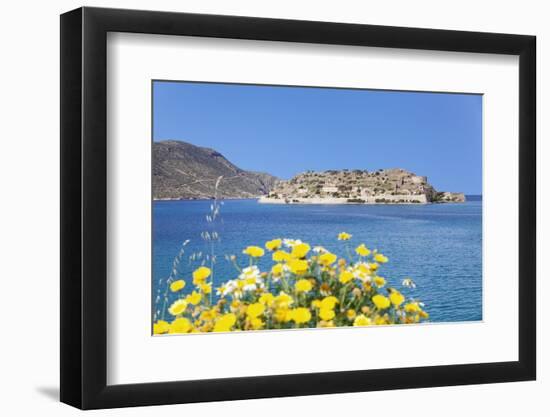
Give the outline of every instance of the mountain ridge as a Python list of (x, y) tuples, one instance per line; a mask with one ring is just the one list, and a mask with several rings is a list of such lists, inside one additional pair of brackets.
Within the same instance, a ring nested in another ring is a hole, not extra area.
[(221, 153), (211, 148), (202, 147), (180, 140), (165, 140), (154, 142), (152, 147), (153, 159), (152, 165), (153, 182), (153, 199), (158, 200), (191, 199), (234, 198), (255, 198), (267, 194), (278, 180), (276, 177), (266, 173), (243, 170), (232, 163)]

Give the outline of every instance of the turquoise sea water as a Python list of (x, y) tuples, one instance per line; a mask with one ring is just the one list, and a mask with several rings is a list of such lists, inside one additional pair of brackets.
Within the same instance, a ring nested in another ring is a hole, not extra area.
[[(377, 248), (391, 260), (381, 268), (379, 274), (387, 279), (389, 285), (401, 288), (401, 279), (411, 276), (417, 285), (416, 289), (402, 289), (405, 295), (417, 298), (424, 302), (432, 322), (473, 321), (482, 319), (482, 204), (480, 196), (467, 196), (468, 202), (461, 204), (396, 205), (281, 205), (259, 204), (254, 200), (224, 200), (216, 230), (221, 237), (215, 248), (217, 257), (214, 287), (226, 280), (236, 278), (236, 270), (223, 256), (231, 254), (239, 255), (245, 263), (242, 249), (249, 245), (263, 246), (264, 242), (276, 238), (293, 238), (308, 242), (312, 246), (321, 245), (339, 255), (344, 255), (344, 245), (336, 239), (339, 232), (345, 231), (352, 234), (351, 247), (363, 242), (371, 249)], [(164, 292), (163, 283), (170, 273), (173, 259), (178, 253), (183, 242), (189, 239), (179, 270), (188, 283), (186, 290), (190, 290), (191, 273), (198, 263), (188, 261), (192, 253), (210, 253), (209, 245), (201, 238), (201, 232), (212, 230), (204, 217), (209, 213), (211, 201), (155, 201), (153, 207), (153, 305), (158, 291)], [(259, 262), (263, 270), (272, 263), (268, 255)]]

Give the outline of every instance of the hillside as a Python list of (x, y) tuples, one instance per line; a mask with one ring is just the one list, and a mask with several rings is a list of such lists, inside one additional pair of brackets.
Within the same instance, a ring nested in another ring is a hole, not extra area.
[(429, 184), (426, 176), (419, 176), (406, 170), (397, 168), (398, 169), (381, 169), (377, 171), (369, 172), (365, 170), (334, 170), (319, 172), (309, 171), (298, 175), (290, 180), (278, 182), (268, 195), (260, 199), (260, 203), (293, 203), (338, 204), (352, 203), (361, 204), (391, 203), (400, 204), (440, 202), (465, 202), (465, 194), (436, 191), (433, 186)]
[(221, 154), (213, 149), (200, 147), (181, 141), (162, 141), (153, 143), (153, 182), (153, 199), (206, 199), (213, 198), (215, 193), (215, 185), (218, 178), (223, 176), (219, 184), (217, 194), (219, 198), (250, 198), (257, 197), (267, 194), (278, 179), (266, 173), (261, 173), (242, 170), (230, 162)]

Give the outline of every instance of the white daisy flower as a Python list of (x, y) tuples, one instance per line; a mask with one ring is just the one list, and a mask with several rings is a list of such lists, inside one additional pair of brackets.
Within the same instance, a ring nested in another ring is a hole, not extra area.
[(257, 287), (255, 282), (251, 284), (247, 284), (242, 288), (244, 292), (245, 291), (255, 291)]
[(242, 280), (251, 279), (259, 279), (260, 277), (260, 271), (258, 267), (254, 265), (254, 266), (247, 267), (243, 269), (241, 274), (239, 275), (239, 279), (244, 279)]
[(235, 280), (231, 280), (224, 283), (217, 289), (217, 295), (221, 296), (225, 296), (232, 293), (237, 287)]
[(291, 248), (304, 242), (298, 239), (283, 239), (283, 244), (287, 247)]
[(328, 251), (328, 250), (321, 246), (315, 246), (313, 249), (314, 252), (319, 253), (327, 253)]
[(410, 278), (406, 278), (402, 280), (402, 285), (405, 287), (412, 288), (416, 288), (416, 285), (414, 281)]

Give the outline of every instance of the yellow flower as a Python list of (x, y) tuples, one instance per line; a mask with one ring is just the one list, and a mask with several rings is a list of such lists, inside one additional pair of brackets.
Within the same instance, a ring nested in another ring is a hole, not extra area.
[(382, 254), (381, 253), (377, 253), (374, 257), (375, 262), (384, 263), (388, 262), (388, 258)]
[(371, 319), (362, 314), (356, 317), (354, 321), (353, 326), (368, 326), (372, 324), (372, 323)]
[(277, 251), (273, 253), (272, 257), (273, 261), (278, 262), (286, 262), (290, 260), (291, 258), (290, 254), (284, 251), (278, 250)]
[(170, 289), (172, 292), (176, 292), (184, 288), (186, 283), (185, 282), (184, 280), (179, 280), (172, 282), (170, 285)]
[(179, 299), (172, 304), (169, 309), (169, 313), (172, 315), (176, 316), (184, 312), (187, 307), (188, 304), (186, 300), (180, 299)]
[(308, 262), (304, 260), (301, 260), (293, 259), (288, 264), (291, 271), (295, 274), (304, 274), (308, 269)]
[(389, 324), (389, 318), (387, 315), (381, 316), (377, 315), (374, 321), (375, 325), (384, 325)]
[(195, 285), (199, 285), (200, 283), (204, 283), (204, 282), (211, 274), (211, 270), (207, 267), (201, 266), (193, 272), (193, 282)]
[[(291, 242), (281, 239), (265, 241), (265, 246), (247, 246), (243, 252), (253, 258), (263, 257), (268, 250), (272, 252), (273, 264), (262, 273), (251, 259), (250, 269), (255, 268), (252, 274), (247, 274), (229, 282), (222, 292), (230, 298), (221, 298), (212, 305), (208, 301), (208, 294), (213, 293), (212, 270), (205, 266), (198, 267), (192, 274), (193, 287), (189, 294), (183, 295), (169, 306), (168, 310), (173, 317), (172, 321), (159, 320), (153, 323), (153, 334), (205, 332), (222, 332), (310, 326), (323, 327), (346, 326), (366, 326), (378, 324), (417, 323), (429, 317), (420, 302), (407, 300), (403, 294), (394, 288), (390, 288), (382, 295), (380, 288), (389, 286), (385, 278), (377, 275), (378, 266), (388, 262), (388, 258), (375, 250), (371, 251), (363, 242), (354, 248), (359, 261), (351, 263), (333, 253), (316, 248), (313, 253), (309, 244), (298, 240)], [(181, 294), (186, 286), (186, 280), (178, 279), (168, 285), (171, 292)], [(342, 231), (338, 236), (338, 240), (349, 240), (353, 236)], [(269, 289), (271, 281), (278, 290), (272, 294)], [(258, 281), (259, 276), (266, 279), (265, 286)], [(349, 296), (341, 306), (339, 297)], [(289, 286), (292, 296), (280, 290), (284, 287), (289, 292)], [(280, 281), (287, 274), (290, 282)], [(371, 307), (364, 305), (366, 300)]]
[(303, 258), (306, 256), (310, 249), (310, 245), (306, 243), (301, 243), (292, 247), (291, 256), (292, 256), (299, 259)]
[(283, 292), (282, 292), (277, 296), (275, 298), (275, 304), (276, 304), (278, 308), (287, 308), (292, 305), (294, 301), (292, 297), (289, 295)]
[(259, 316), (265, 311), (265, 306), (261, 303), (257, 302), (259, 303), (254, 303), (249, 305), (246, 312), (247, 316), (251, 319), (257, 318)]
[(383, 287), (386, 283), (386, 281), (383, 277), (377, 276), (375, 276), (373, 280), (376, 286), (379, 288)]
[(414, 313), (419, 312), (422, 310), (417, 302), (410, 302), (405, 305), (404, 308), (407, 313)]
[(271, 251), (274, 251), (280, 248), (282, 244), (282, 240), (280, 239), (274, 239), (265, 243), (266, 250), (267, 249)]
[(390, 300), (386, 297), (380, 294), (376, 294), (378, 295), (373, 296), (372, 299), (373, 302), (378, 309), (385, 309), (389, 307), (390, 305)]
[(369, 255), (372, 252), (364, 245), (366, 244), (360, 244), (355, 250), (355, 252), (359, 255), (364, 257)]
[(246, 278), (240, 281), (243, 282), (243, 286), (246, 285), (254, 285), (256, 282), (256, 278), (252, 277), (248, 277), (250, 278)]
[(253, 330), (258, 330), (262, 329), (265, 323), (259, 318), (254, 318), (250, 320), (250, 324)]
[(222, 316), (217, 320), (213, 330), (215, 332), (225, 332), (230, 331), (233, 326), (236, 322), (236, 318), (235, 314), (231, 313), (229, 313)]
[(283, 265), (279, 263), (277, 263), (272, 267), (271, 271), (274, 276), (280, 276), (282, 273), (283, 269)]
[(345, 284), (353, 280), (354, 276), (350, 271), (345, 270), (341, 272), (339, 276), (339, 281), (344, 284)]
[(195, 291), (193, 291), (192, 294), (191, 294), (186, 297), (186, 301), (190, 304), (195, 305), (199, 304), (202, 298), (202, 295), (199, 293)]
[(169, 333), (188, 333), (192, 328), (191, 322), (188, 319), (184, 318), (177, 318), (170, 324)]
[(342, 241), (349, 240), (352, 236), (352, 235), (345, 232), (340, 232), (338, 236), (338, 240), (344, 240)]
[(326, 308), (321, 308), (319, 312), (319, 316), (325, 321), (328, 321), (334, 318), (335, 317), (335, 313), (332, 309)]
[(249, 256), (257, 258), (263, 256), (264, 254), (264, 250), (261, 248), (257, 246), (248, 246), (244, 251), (243, 249), (243, 254), (249, 255)]
[(301, 307), (293, 310), (292, 309), (291, 315), (292, 319), (298, 324), (302, 324), (307, 322), (311, 320), (311, 315), (310, 311), (306, 308)]
[(205, 284), (207, 283), (203, 283), (198, 286), (198, 288), (205, 294), (210, 294), (212, 290), (212, 285), (211, 283)]
[(390, 300), (394, 306), (398, 307), (399, 306), (404, 302), (405, 298), (399, 291), (395, 290), (393, 290), (389, 296)]
[(321, 302), (321, 304), (320, 308), (323, 309), (334, 309), (335, 305), (338, 303), (338, 299), (336, 297), (332, 296), (327, 296), (329, 297), (325, 297)]
[(263, 293), (259, 298), (259, 302), (264, 305), (271, 306), (274, 302), (275, 297), (270, 293)]
[(212, 310), (205, 310), (199, 315), (200, 320), (207, 321), (215, 319), (217, 317), (218, 313), (215, 309), (210, 309)]
[(311, 290), (312, 288), (312, 284), (309, 280), (305, 279), (299, 279), (295, 284), (295, 288), (296, 292), (306, 292)]
[(163, 334), (168, 332), (170, 327), (169, 323), (163, 320), (158, 320), (153, 326), (153, 333), (156, 334)]
[(293, 313), (287, 308), (278, 308), (275, 312), (275, 313), (274, 317), (276, 321), (281, 322), (287, 322), (291, 320), (293, 316)]
[(328, 266), (335, 262), (337, 260), (337, 256), (331, 253), (325, 253), (319, 256), (319, 263), (325, 266)]

